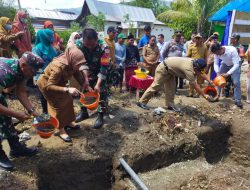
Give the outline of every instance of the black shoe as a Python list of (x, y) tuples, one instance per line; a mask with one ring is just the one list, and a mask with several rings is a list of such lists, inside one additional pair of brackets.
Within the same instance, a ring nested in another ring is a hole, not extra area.
[(35, 147), (28, 148), (24, 145), (20, 144), (20, 146), (10, 150), (10, 157), (13, 158), (21, 156), (31, 156), (35, 155), (38, 151), (39, 150)]
[(26, 145), (19, 142), (19, 138), (17, 136), (13, 136), (13, 137), (7, 139), (10, 147), (10, 154), (9, 154), (11, 158), (22, 156), (31, 156), (36, 154), (37, 152), (37, 148), (33, 147), (31, 148), (27, 148)]
[(241, 101), (237, 101), (239, 102), (235, 102), (235, 105), (241, 109), (243, 109), (243, 103), (242, 105)]
[(147, 105), (143, 103), (137, 102), (137, 104), (135, 104), (143, 109), (148, 110), (150, 109)]
[(94, 125), (93, 126), (94, 129), (98, 129), (102, 127), (104, 122), (103, 119), (103, 113), (98, 113), (98, 116), (96, 120)]
[(168, 106), (167, 109), (172, 110), (176, 112), (180, 112), (182, 110), (180, 108), (175, 106), (176, 105), (171, 105), (173, 106)]
[(73, 127), (68, 125), (63, 128), (66, 130), (76, 130), (80, 129), (80, 125), (76, 125)]
[(86, 108), (84, 107), (82, 107), (81, 110), (80, 114), (76, 117), (75, 123), (77, 123), (89, 118), (89, 115)]
[(8, 158), (4, 151), (3, 152), (2, 148), (0, 144), (0, 168), (2, 168), (9, 171), (13, 170), (14, 167), (10, 160)]

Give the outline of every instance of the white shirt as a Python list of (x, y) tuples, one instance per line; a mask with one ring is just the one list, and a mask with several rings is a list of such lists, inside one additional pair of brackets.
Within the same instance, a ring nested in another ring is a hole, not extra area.
[(225, 53), (222, 55), (214, 55), (214, 69), (216, 73), (218, 73), (220, 69), (219, 64), (219, 59), (221, 59), (222, 60), (221, 65), (224, 64), (226, 64), (228, 66), (234, 66), (226, 73), (230, 75), (241, 65), (239, 65), (240, 61), (240, 57), (239, 56), (236, 48), (232, 46), (223, 46), (225, 49)]
[(166, 42), (161, 43), (159, 42), (158, 41), (157, 45), (159, 49), (160, 53), (160, 61), (162, 62), (164, 60), (163, 57), (163, 50), (164, 52)]

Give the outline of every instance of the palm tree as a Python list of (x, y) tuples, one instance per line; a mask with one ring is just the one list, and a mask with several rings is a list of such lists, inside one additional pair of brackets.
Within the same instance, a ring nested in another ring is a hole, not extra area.
[(162, 13), (157, 17), (160, 21), (164, 22), (170, 26), (174, 28), (182, 29), (185, 33), (186, 35), (184, 36), (190, 36), (190, 35), (193, 30), (197, 30), (197, 32), (202, 32), (207, 33), (208, 29), (209, 29), (208, 18), (216, 11), (228, 2), (230, 0), (175, 0), (175, 1), (171, 3), (171, 5), (170, 9)]

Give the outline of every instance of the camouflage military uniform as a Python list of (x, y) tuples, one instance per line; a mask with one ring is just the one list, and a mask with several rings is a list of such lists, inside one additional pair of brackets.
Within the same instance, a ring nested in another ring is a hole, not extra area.
[[(12, 59), (0, 58), (0, 104), (7, 107), (8, 106), (4, 96), (1, 91), (5, 88), (11, 87), (23, 81), (24, 79), (23, 75), (22, 75), (19, 67), (18, 60)], [(1, 139), (6, 138), (13, 137), (11, 136), (16, 136), (17, 134), (13, 126), (12, 127), (11, 117), (0, 114), (0, 141), (1, 143)]]
[(88, 71), (89, 77), (88, 75), (90, 87), (94, 88), (97, 82), (98, 78), (101, 78), (102, 80), (100, 91), (100, 100), (98, 110), (99, 113), (105, 113), (108, 105), (107, 96), (108, 98), (108, 91), (109, 87), (107, 81), (108, 73), (109, 71), (112, 66), (110, 63), (105, 65), (101, 64), (101, 57), (103, 56), (104, 52), (104, 48), (106, 48), (106, 46), (102, 45), (98, 45), (93, 51), (89, 51), (88, 48), (84, 47), (81, 43), (77, 43), (78, 48), (80, 48), (84, 54), (86, 61), (87, 61), (86, 68)]

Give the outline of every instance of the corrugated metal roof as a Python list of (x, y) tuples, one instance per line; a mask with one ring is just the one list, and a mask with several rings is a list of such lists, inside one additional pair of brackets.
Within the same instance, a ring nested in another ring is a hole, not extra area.
[(78, 15), (73, 14), (65, 13), (58, 11), (49, 10), (33, 9), (28, 8), (27, 11), (30, 17), (37, 18), (56, 19), (54, 20), (74, 20), (76, 19)]
[(119, 21), (121, 22), (125, 20), (124, 16), (129, 15), (129, 20), (132, 21), (147, 22), (154, 23), (155, 21), (156, 20), (152, 10), (147, 8), (138, 7), (121, 4), (117, 4), (104, 2), (93, 0), (85, 0), (90, 10), (91, 14), (96, 15), (100, 12), (104, 14), (106, 16), (106, 20), (115, 21)]
[(156, 25), (165, 25), (166, 27), (166, 24), (158, 20), (157, 20), (153, 23)]

